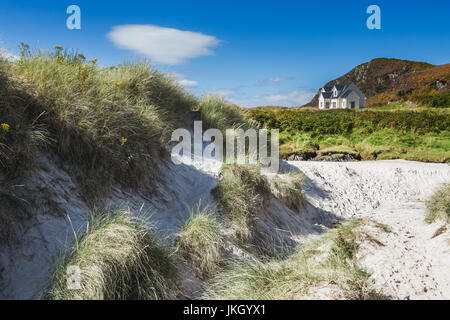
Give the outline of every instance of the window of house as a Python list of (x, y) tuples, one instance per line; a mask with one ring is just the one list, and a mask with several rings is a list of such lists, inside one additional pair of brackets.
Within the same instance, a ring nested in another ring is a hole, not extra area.
[(326, 102), (325, 107), (327, 109), (329, 109), (330, 105), (330, 103), (328, 102)]
[(320, 107), (323, 107), (323, 102), (321, 102), (320, 105)]
[(336, 108), (336, 102), (333, 102), (333, 108)]
[(351, 108), (355, 108), (355, 102), (353, 101), (351, 101)]

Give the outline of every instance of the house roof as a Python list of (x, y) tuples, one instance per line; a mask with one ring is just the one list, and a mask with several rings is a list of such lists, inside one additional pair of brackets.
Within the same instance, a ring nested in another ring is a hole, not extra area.
[[(352, 91), (350, 88), (351, 83), (344, 83), (340, 84), (337, 84), (333, 86), (324, 87), (325, 92), (321, 92), (322, 96), (326, 99), (333, 98), (344, 98), (348, 96)], [(335, 97), (332, 96), (333, 92), (332, 91), (335, 86), (338, 92), (337, 96)]]
[(353, 93), (353, 90), (348, 90), (344, 92), (341, 96), (343, 98), (345, 98), (351, 94), (352, 91)]
[(330, 98), (331, 98), (332, 94), (331, 90), (330, 92), (323, 92), (321, 93), (323, 97), (327, 99)]

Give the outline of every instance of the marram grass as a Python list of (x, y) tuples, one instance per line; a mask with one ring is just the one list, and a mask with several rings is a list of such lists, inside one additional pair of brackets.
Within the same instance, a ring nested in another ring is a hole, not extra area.
[(206, 95), (199, 101), (198, 108), (200, 112), (204, 127), (208, 129), (211, 128), (220, 129), (224, 134), (226, 129), (233, 129), (237, 128), (248, 129), (257, 125), (256, 123), (248, 117), (248, 112), (244, 109), (238, 106), (226, 102), (223, 98), (212, 95)]
[(218, 203), (220, 211), (231, 220), (233, 230), (237, 240), (245, 242), (251, 239), (253, 232), (256, 212), (258, 208), (258, 200), (264, 199), (270, 195), (270, 187), (267, 178), (260, 173), (260, 167), (253, 165), (223, 164), (221, 171), (221, 176), (217, 185), (212, 191), (213, 196)]
[(385, 298), (381, 293), (373, 289), (369, 280), (370, 274), (358, 265), (355, 258), (360, 242), (365, 240), (365, 232), (361, 230), (368, 221), (360, 220), (355, 220), (306, 243), (299, 246), (296, 252), (285, 258), (281, 259), (274, 258), (269, 260), (253, 259), (238, 259), (230, 263), (230, 267), (214, 277), (204, 297), (210, 299), (243, 300), (282, 300), (301, 299), (310, 297), (314, 290), (325, 286), (332, 287), (341, 298), (352, 299), (381, 299)]
[(306, 179), (305, 175), (302, 173), (293, 172), (289, 172), (282, 177), (276, 176), (271, 179), (270, 182), (272, 193), (282, 202), (288, 207), (293, 210), (297, 212), (299, 211), (301, 206), (303, 203), (303, 187), (305, 183)]
[(142, 182), (152, 182), (156, 177), (155, 170), (161, 158), (166, 154), (165, 145), (173, 129), (187, 125), (185, 117), (196, 104), (196, 99), (178, 85), (172, 78), (153, 69), (145, 62), (125, 63), (113, 68), (100, 67), (95, 60), (87, 61), (82, 56), (57, 49), (54, 53), (47, 54), (38, 52), (34, 54), (26, 53), (17, 63), (11, 64), (4, 62), (0, 71), (0, 81), (8, 83), (7, 92), (0, 99), (0, 104), (8, 106), (0, 112), (0, 121), (10, 125), (8, 136), (1, 140), (0, 156), (6, 157), (4, 150), (21, 148), (28, 150), (42, 140), (47, 140), (62, 159), (73, 165), (71, 169), (88, 195), (94, 195), (102, 189), (116, 183), (129, 186), (135, 186)]
[(447, 223), (450, 223), (450, 184), (444, 184), (426, 203), (427, 209), (426, 222), (431, 223), (437, 220), (441, 220)]
[(178, 251), (192, 266), (199, 277), (207, 278), (214, 274), (224, 259), (224, 248), (223, 237), (220, 225), (214, 213), (208, 209), (200, 210), (198, 207), (196, 210), (192, 210), (190, 218), (186, 221), (178, 235), (177, 245)]
[[(47, 293), (47, 298), (54, 300), (114, 300), (137, 299), (174, 299), (177, 294), (175, 283), (177, 275), (177, 270), (172, 251), (153, 234), (145, 222), (133, 217), (129, 212), (117, 210), (97, 217), (93, 217), (87, 231), (76, 237), (74, 246), (68, 254), (62, 258), (55, 270), (51, 286)], [(78, 266), (81, 271), (81, 289), (69, 289), (67, 285), (68, 275), (66, 271), (68, 266)]]

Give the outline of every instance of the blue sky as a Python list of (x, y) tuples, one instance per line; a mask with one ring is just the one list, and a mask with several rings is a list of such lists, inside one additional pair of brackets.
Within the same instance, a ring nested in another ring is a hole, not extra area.
[[(3, 0), (0, 6), (0, 46), (17, 55), (17, 46), (21, 41), (45, 50), (60, 45), (66, 48), (77, 48), (89, 58), (97, 57), (102, 65), (114, 65), (126, 60), (149, 58), (158, 69), (175, 73), (181, 83), (198, 95), (215, 92), (238, 104), (245, 106), (270, 105), (297, 106), (307, 102), (318, 88), (328, 81), (344, 74), (357, 65), (378, 57), (388, 57), (429, 62), (433, 64), (450, 63), (450, 26), (449, 22), (450, 0), (408, 1), (401, 0), (377, 1), (373, 0), (309, 1), (244, 1), (188, 0), (140, 1), (15, 1)], [(66, 26), (66, 8), (73, 3), (81, 8), (81, 30), (68, 30)], [(366, 27), (367, 7), (374, 4), (381, 8), (381, 30), (370, 30)]]

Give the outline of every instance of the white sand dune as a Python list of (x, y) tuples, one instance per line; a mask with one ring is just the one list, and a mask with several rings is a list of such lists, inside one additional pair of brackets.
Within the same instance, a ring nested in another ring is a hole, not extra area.
[[(390, 226), (394, 232), (379, 235), (382, 246), (361, 248), (360, 262), (373, 273), (373, 278), (381, 291), (397, 299), (440, 298), (450, 299), (450, 232), (431, 239), (439, 224), (428, 225), (424, 223), (424, 201), (443, 183), (450, 182), (450, 166), (442, 164), (432, 164), (404, 161), (340, 162), (294, 162), (284, 163), (284, 169), (304, 171), (308, 179), (306, 190), (306, 205), (300, 212), (293, 212), (275, 199), (259, 213), (258, 231), (269, 246), (271, 242), (294, 243), (308, 236), (323, 233), (334, 221), (359, 217), (368, 217)], [(54, 158), (43, 156), (40, 172), (26, 181), (19, 194), (26, 196), (34, 209), (35, 218), (29, 220), (20, 218), (15, 240), (0, 246), (0, 298), (13, 299), (39, 299), (48, 282), (58, 254), (61, 250), (69, 247), (73, 240), (73, 230), (84, 228), (89, 208), (82, 199), (78, 188)], [(162, 183), (158, 184), (157, 192), (142, 191), (130, 193), (117, 187), (107, 203), (110, 207), (118, 205), (129, 207), (134, 213), (149, 215), (161, 234), (173, 238), (189, 214), (189, 209), (198, 204), (215, 206), (210, 191), (216, 185), (221, 164), (210, 159), (201, 163), (174, 165), (169, 163), (160, 167)]]
[(383, 245), (379, 246), (367, 244), (360, 250), (359, 263), (373, 273), (372, 277), (380, 291), (396, 299), (450, 299), (450, 231), (432, 239), (435, 232), (443, 223), (437, 223), (429, 225), (424, 222), (425, 212), (425, 201), (441, 184), (450, 182), (450, 166), (443, 164), (434, 164), (396, 160), (391, 161), (380, 161), (337, 163), (323, 162), (289, 162), (306, 174), (309, 179), (307, 197), (310, 203), (325, 210), (347, 219), (360, 217), (369, 218), (389, 226), (393, 232), (387, 233), (378, 231), (377, 238)]

